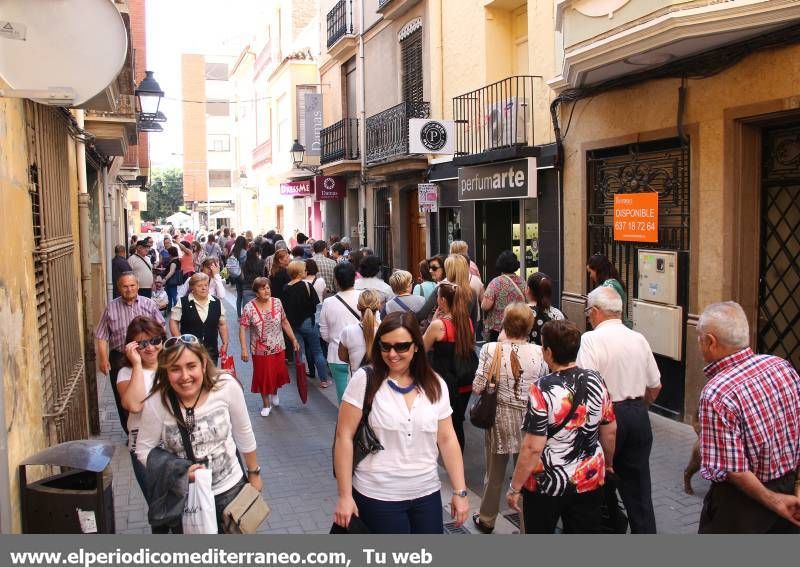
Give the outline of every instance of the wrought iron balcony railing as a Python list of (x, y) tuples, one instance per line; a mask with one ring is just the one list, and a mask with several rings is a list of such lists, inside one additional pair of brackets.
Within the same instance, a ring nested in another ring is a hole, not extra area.
[(393, 0), (378, 0), (378, 4), (377, 9), (379, 10), (381, 9), (390, 3)]
[(406, 101), (372, 116), (366, 119), (366, 162), (370, 163), (403, 155), (407, 155), (409, 151), (409, 118), (430, 118), (430, 102), (414, 102)]
[(333, 8), (327, 13), (327, 46), (329, 50), (342, 36), (353, 34), (352, 17), (352, 0), (339, 0)]
[(358, 119), (344, 119), (320, 131), (320, 137), (322, 149), (321, 153), (320, 164), (325, 164), (340, 160), (356, 160), (360, 158), (359, 145)]
[(534, 146), (533, 131), (533, 106), (535, 94), (534, 87), (539, 78), (532, 76), (513, 76), (453, 98), (453, 114), (456, 125), (456, 155), (470, 155), (513, 146)]

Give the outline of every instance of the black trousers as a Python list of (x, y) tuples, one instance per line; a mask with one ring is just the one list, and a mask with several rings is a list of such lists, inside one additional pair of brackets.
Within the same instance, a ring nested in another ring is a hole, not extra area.
[[(757, 534), (798, 534), (800, 530), (792, 523), (776, 514), (748, 496), (731, 483), (713, 483), (705, 497), (698, 530), (699, 534), (727, 534), (732, 533)], [(764, 483), (769, 490), (784, 494), (793, 494), (796, 473), (792, 472), (784, 476)]]
[[(635, 534), (656, 534), (656, 525), (652, 500), (649, 460), (653, 441), (652, 431), (647, 407), (643, 400), (637, 399), (613, 403), (617, 423), (616, 446), (613, 467), (619, 479), (618, 488), (629, 519), (631, 532)], [(616, 504), (612, 500), (609, 505)]]
[(122, 428), (127, 435), (128, 433), (127, 421), (128, 419), (128, 413), (123, 407), (121, 403), (121, 398), (116, 385), (117, 376), (120, 370), (125, 364), (127, 358), (125, 354), (115, 350), (111, 350), (109, 354), (110, 370), (109, 377)]
[(553, 534), (560, 517), (563, 522), (564, 534), (589, 534), (602, 532), (601, 507), (603, 501), (602, 488), (586, 493), (557, 496), (550, 496), (531, 492), (527, 490), (522, 491), (524, 525), (526, 534)]
[(139, 288), (138, 293), (139, 297), (140, 296), (151, 298), (152, 296), (152, 288)]

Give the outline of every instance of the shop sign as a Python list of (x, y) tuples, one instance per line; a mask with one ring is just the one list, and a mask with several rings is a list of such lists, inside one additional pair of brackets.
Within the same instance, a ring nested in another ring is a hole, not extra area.
[(420, 213), (431, 213), (438, 212), (438, 185), (431, 183), (418, 184), (418, 204)]
[(658, 242), (658, 194), (653, 192), (645, 193), (626, 193), (614, 195), (614, 241), (651, 242)]
[(290, 196), (299, 197), (314, 196), (314, 188), (312, 179), (305, 180), (280, 183), (280, 194), (283, 196)]
[(341, 200), (345, 198), (346, 190), (346, 185), (345, 178), (341, 176), (325, 176), (321, 175), (314, 178), (314, 182), (317, 201), (336, 200)]
[(478, 166), (463, 167), (458, 169), (458, 180), (459, 200), (466, 201), (504, 199), (537, 198), (537, 165), (536, 158), (525, 158), (516, 160)]
[(409, 154), (446, 154), (451, 155), (455, 153), (455, 121), (439, 120), (434, 120), (411, 118), (409, 122)]
[(304, 131), (306, 144), (306, 156), (321, 156), (321, 142), (320, 135), (323, 123), (322, 104), (322, 94), (316, 93), (306, 93), (304, 99)]

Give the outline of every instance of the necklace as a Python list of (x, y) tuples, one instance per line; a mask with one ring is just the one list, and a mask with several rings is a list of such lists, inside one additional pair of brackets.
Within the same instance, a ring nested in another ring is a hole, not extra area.
[(194, 410), (202, 394), (203, 390), (201, 388), (194, 402), (191, 407), (187, 407), (181, 400), (181, 404), (184, 408), (186, 412), (186, 416), (185, 420), (187, 427), (189, 431), (193, 431), (195, 427)]
[(401, 394), (406, 394), (412, 391), (417, 388), (416, 382), (411, 382), (408, 386), (402, 387), (398, 385), (394, 379), (389, 378), (388, 383), (391, 389)]

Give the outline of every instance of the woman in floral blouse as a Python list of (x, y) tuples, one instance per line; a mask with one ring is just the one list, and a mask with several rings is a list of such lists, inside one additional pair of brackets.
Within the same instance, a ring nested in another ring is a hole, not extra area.
[(553, 533), (559, 518), (563, 519), (564, 533), (600, 533), (602, 526), (601, 509), (606, 471), (613, 472), (611, 466), (615, 444), (616, 426), (612, 403), (602, 378), (596, 371), (581, 369), (574, 363), (580, 346), (580, 332), (573, 322), (552, 320), (542, 328), (543, 355), (552, 372), (531, 386), (528, 404), (522, 428), (525, 434), (516, 467), (507, 494), (507, 503), (513, 509), (520, 511), (519, 500), (522, 495), (525, 533)]
[(527, 342), (534, 319), (532, 311), (524, 303), (513, 303), (505, 308), (503, 323), (503, 338), (500, 342), (484, 344), (480, 353), (478, 370), (473, 381), (473, 393), (480, 394), (486, 389), (494, 356), (501, 356), (499, 374), (491, 377), (497, 389), (497, 412), (494, 426), (485, 433), (486, 474), (484, 491), (479, 513), (473, 514), (473, 522), (479, 531), (489, 534), (493, 531), (503, 487), (506, 480), (506, 469), (510, 457), (516, 459), (520, 449), (522, 437), (520, 429), (523, 420), (530, 387), (540, 378), (548, 373), (548, 368), (543, 359), (541, 347)]
[(496, 262), (496, 268), (500, 275), (491, 280), (486, 289), (481, 304), (481, 308), (486, 314), (484, 321), (484, 329), (489, 331), (489, 341), (493, 342), (497, 341), (502, 327), (503, 313), (506, 306), (515, 302), (526, 302), (525, 291), (525, 283), (517, 273), (520, 267), (519, 260), (513, 252), (507, 250), (500, 253)]
[[(291, 342), (295, 352), (299, 352), (299, 344), (294, 335), (280, 300), (272, 297), (268, 278), (263, 277), (255, 278), (252, 288), (257, 297), (246, 304), (242, 311), (239, 334), (242, 361), (247, 362), (252, 350), (253, 360), (253, 373), (251, 392), (260, 394), (263, 402), (262, 416), (267, 418), (273, 406), (279, 406), (278, 389), (289, 382), (288, 370), (284, 358), (284, 332)], [(250, 330), (250, 348), (247, 347), (246, 330)]]

